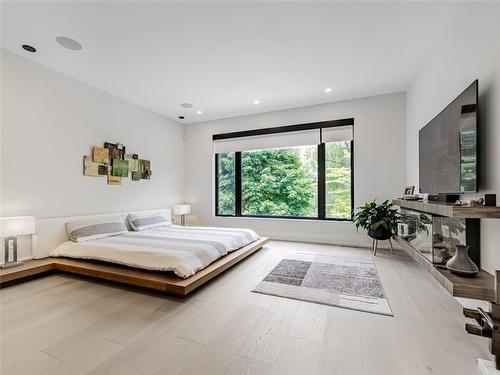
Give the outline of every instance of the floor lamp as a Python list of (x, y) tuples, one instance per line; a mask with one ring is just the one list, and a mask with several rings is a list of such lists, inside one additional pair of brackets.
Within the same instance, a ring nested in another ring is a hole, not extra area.
[(185, 204), (181, 205), (175, 205), (174, 208), (174, 214), (176, 215), (180, 215), (181, 217), (181, 225), (184, 226), (185, 226), (185, 215), (192, 213), (191, 212), (191, 205)]
[[(0, 218), (0, 237), (4, 238), (4, 254), (5, 252), (4, 264), (0, 265), (0, 268), (8, 268), (18, 266), (24, 263), (17, 261), (17, 236), (33, 234), (35, 225), (34, 222), (34, 217), (28, 216), (24, 216), (20, 217), (8, 217)], [(12, 261), (10, 258), (10, 250), (12, 247)]]

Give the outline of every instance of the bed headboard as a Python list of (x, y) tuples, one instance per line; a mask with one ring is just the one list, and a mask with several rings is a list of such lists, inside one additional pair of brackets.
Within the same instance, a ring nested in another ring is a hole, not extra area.
[(66, 230), (66, 223), (71, 221), (83, 219), (102, 218), (119, 215), (121, 214), (124, 218), (127, 227), (131, 230), (128, 221), (128, 214), (133, 213), (144, 214), (160, 212), (171, 222), (171, 208), (164, 208), (162, 209), (156, 209), (135, 211), (131, 211), (103, 214), (66, 217), (43, 219), (36, 220), (35, 233), (33, 236), (33, 245), (32, 254), (35, 259), (45, 258), (49, 256), (50, 251), (62, 243), (69, 240)]

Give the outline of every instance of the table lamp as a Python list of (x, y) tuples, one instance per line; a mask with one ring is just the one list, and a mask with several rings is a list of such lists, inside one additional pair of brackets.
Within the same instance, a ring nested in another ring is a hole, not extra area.
[[(17, 261), (17, 236), (33, 234), (35, 226), (34, 217), (28, 216), (22, 216), (18, 217), (8, 217), (0, 218), (0, 237), (5, 238), (5, 246), (4, 250), (5, 254), (4, 264), (0, 265), (0, 268), (8, 268), (20, 265), (23, 263)], [(9, 256), (11, 244), (12, 242), (13, 258), (11, 261)]]
[(174, 214), (176, 215), (180, 215), (181, 217), (181, 225), (184, 226), (185, 226), (185, 215), (190, 214), (191, 212), (191, 205), (185, 204), (181, 204), (183, 205), (175, 205), (174, 208)]

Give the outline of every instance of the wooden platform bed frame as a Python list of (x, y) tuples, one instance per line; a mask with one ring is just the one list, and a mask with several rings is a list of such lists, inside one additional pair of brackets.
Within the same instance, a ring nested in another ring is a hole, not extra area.
[(169, 272), (162, 272), (143, 270), (114, 264), (106, 262), (81, 260), (68, 258), (54, 257), (28, 261), (21, 266), (13, 268), (0, 270), (0, 286), (3, 287), (44, 275), (52, 271), (59, 271), (81, 275), (164, 292), (178, 296), (185, 296), (218, 275), (260, 249), (268, 242), (268, 238), (264, 237), (219, 259), (187, 279), (182, 279)]

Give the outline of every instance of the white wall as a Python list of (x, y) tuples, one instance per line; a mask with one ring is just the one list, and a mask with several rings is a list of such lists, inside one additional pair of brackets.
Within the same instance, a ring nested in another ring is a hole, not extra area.
[[(1, 148), (0, 152), (1, 168), (1, 207), (0, 216), (31, 215), (40, 218), (123, 211), (128, 210), (167, 207), (183, 201), (184, 190), (183, 137), (184, 130), (183, 125), (134, 105), (102, 91), (48, 69), (12, 53), (2, 50), (1, 59)], [(153, 175), (150, 180), (133, 181), (124, 177), (122, 186), (111, 186), (106, 184), (106, 177), (91, 177), (83, 175), (83, 156), (89, 154), (93, 145), (102, 145), (103, 141), (119, 142), (124, 144), (129, 152), (138, 153), (140, 157), (151, 161)]]
[(405, 95), (401, 93), (280, 111), (187, 125), (186, 129), (185, 170), (186, 201), (193, 204), (193, 215), (189, 217), (189, 224), (221, 226), (241, 226), (253, 228), (263, 235), (278, 239), (361, 245), (368, 245), (368, 238), (363, 234), (357, 234), (351, 222), (335, 222), (275, 219), (214, 218), (213, 211), (214, 200), (212, 135), (217, 133), (287, 125), (354, 117), (355, 121), (354, 189), (355, 207), (375, 198), (380, 200), (392, 198), (400, 195), (405, 183)]
[[(487, 4), (470, 4), (465, 10), (461, 7), (453, 16), (453, 28), (443, 36), (427, 59), (407, 91), (407, 100), (406, 104), (407, 118), (406, 142), (407, 150), (407, 184), (418, 185), (418, 130), (437, 114), (475, 79), (478, 78), (480, 91), (479, 107), (481, 138), (481, 168), (480, 193), (497, 193), (497, 205), (500, 200), (500, 24), (500, 3), (491, 2)], [(481, 252), (483, 268), (491, 272), (500, 268), (500, 220), (481, 220)]]

